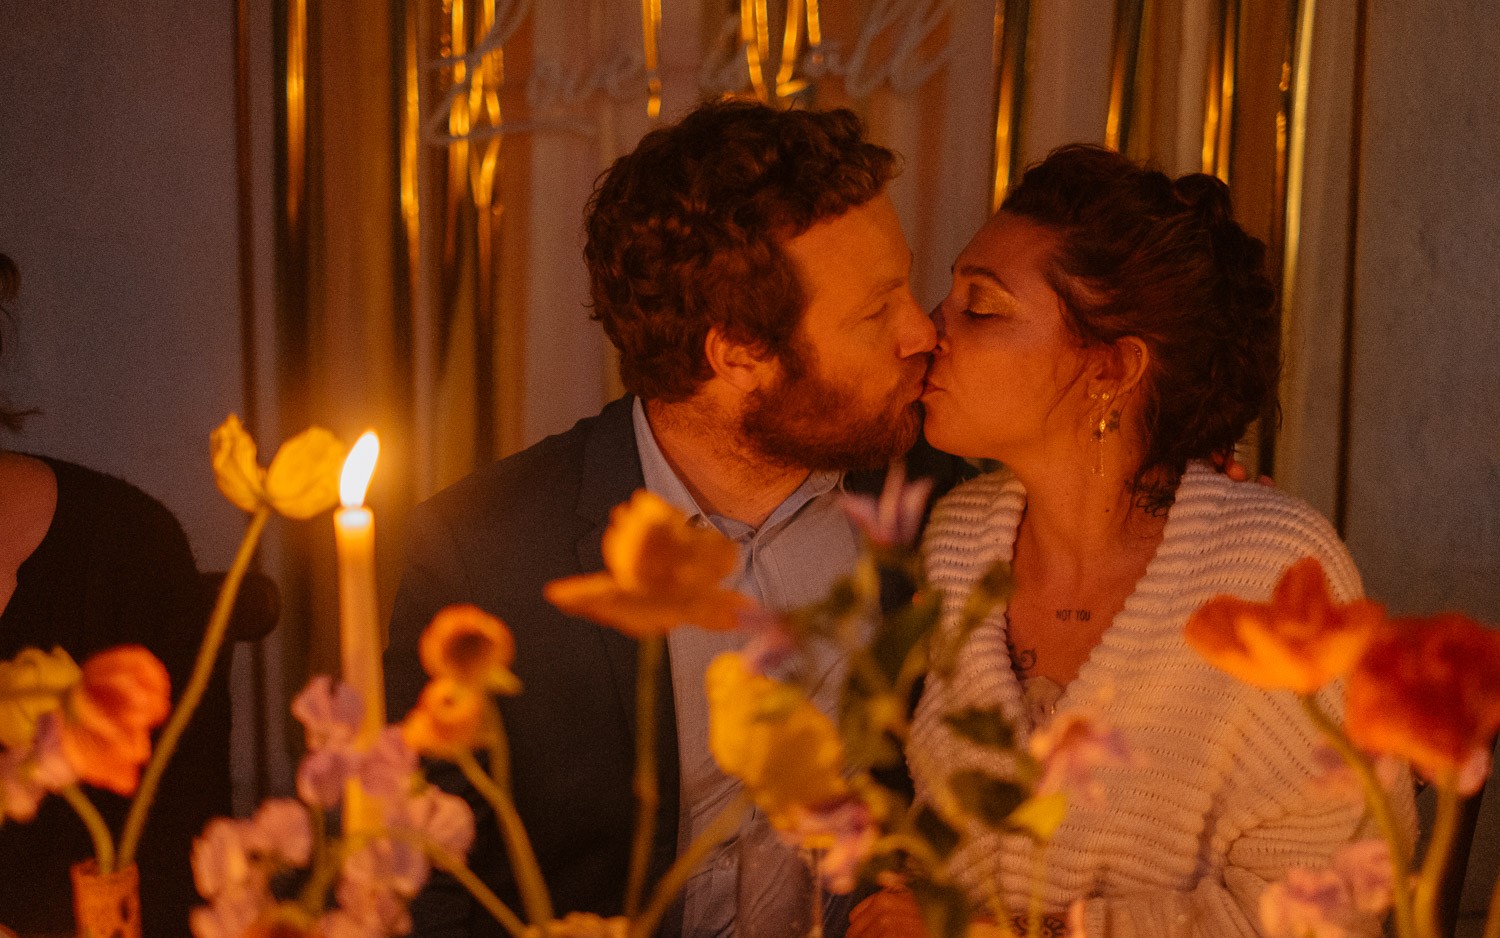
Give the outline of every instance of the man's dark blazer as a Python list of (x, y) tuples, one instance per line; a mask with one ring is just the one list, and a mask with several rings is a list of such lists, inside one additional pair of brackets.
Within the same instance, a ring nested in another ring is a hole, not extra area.
[[(508, 458), (483, 468), (419, 506), (413, 516), (405, 569), (395, 603), (385, 664), (389, 717), (399, 719), (412, 707), (426, 680), (416, 654), (419, 636), (436, 611), (451, 603), (470, 602), (505, 620), (516, 637), (515, 671), (525, 686), (521, 696), (500, 699), (510, 745), (514, 797), (542, 865), (557, 912), (588, 911), (608, 916), (622, 912), (634, 813), (632, 787), (637, 644), (615, 631), (563, 614), (542, 599), (543, 585), (558, 577), (604, 570), (601, 545), (611, 509), (645, 485), (632, 421), (632, 397), (610, 402), (601, 413)], [(676, 854), (679, 801), (676, 731), (669, 676), (664, 677), (659, 720), (660, 801), (649, 884), (659, 878)], [(502, 929), (449, 878), (437, 877), (413, 908), (417, 936), (503, 935)], [(441, 785), (464, 794), (475, 808), (477, 836), (470, 867), (519, 913), (520, 904), (492, 813), (455, 773), (439, 768), (430, 773)], [(954, 460), (927, 450), (917, 471), (938, 475), (940, 487), (954, 479)], [(880, 484), (876, 474), (849, 482), (862, 488)]]

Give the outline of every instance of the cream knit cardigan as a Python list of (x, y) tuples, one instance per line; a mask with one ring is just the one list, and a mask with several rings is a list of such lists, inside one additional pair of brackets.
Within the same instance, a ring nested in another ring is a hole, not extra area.
[[(1047, 853), (1043, 898), (1046, 912), (1061, 915), (1073, 900), (1081, 899), (1088, 938), (1259, 935), (1259, 894), (1294, 865), (1321, 866), (1338, 846), (1372, 831), (1358, 830), (1363, 811), (1316, 784), (1318, 737), (1292, 693), (1258, 691), (1207, 665), (1181, 638), (1189, 613), (1218, 593), (1264, 602), (1287, 565), (1311, 554), (1322, 562), (1337, 602), (1363, 595), (1358, 573), (1328, 522), (1304, 503), (1268, 487), (1234, 482), (1197, 463), (1184, 474), (1160, 544), (1142, 579), (1058, 704), (1058, 712), (1080, 708), (1123, 732), (1137, 764), (1103, 769), (1098, 776), (1104, 798), (1094, 805), (1074, 803)], [(972, 634), (949, 681), (931, 677), (916, 712), (908, 754), (919, 798), (930, 801), (935, 787), (960, 768), (984, 768), (1004, 776), (1003, 759), (952, 734), (940, 717), (953, 709), (998, 706), (1012, 719), (1023, 746), (1032, 731), (1006, 648), (1006, 617), (1001, 607)], [(943, 592), (943, 628), (952, 628), (972, 584), (996, 559), (1010, 560), (1026, 497), (1016, 478), (1003, 469), (964, 484), (939, 501), (924, 539), (930, 578)], [(975, 823), (949, 865), (977, 905), (996, 881), (1011, 911), (1025, 912), (1034, 858), (1028, 841), (991, 832)], [(1410, 784), (1402, 780), (1396, 811), (1410, 832), (1416, 827)], [(1340, 693), (1324, 691), (1324, 707), (1337, 713)]]

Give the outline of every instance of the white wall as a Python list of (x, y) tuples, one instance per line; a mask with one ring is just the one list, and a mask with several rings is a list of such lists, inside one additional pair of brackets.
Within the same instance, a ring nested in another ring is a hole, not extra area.
[(20, 437), (0, 440), (4, 447), (52, 454), (122, 476), (163, 501), (182, 520), (202, 567), (228, 565), (241, 522), (214, 489), (207, 455), (208, 433), (240, 400), (240, 367), (237, 287), (230, 5), (182, 1), (60, 2), (0, 4), (0, 249), (20, 264), (23, 280), (0, 371), (12, 402), (42, 410)]

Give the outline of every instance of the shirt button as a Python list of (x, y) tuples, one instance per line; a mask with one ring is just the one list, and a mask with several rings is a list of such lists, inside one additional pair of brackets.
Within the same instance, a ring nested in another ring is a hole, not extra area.
[(732, 869), (735, 865), (735, 856), (726, 853), (725, 855), (721, 856), (717, 862), (718, 869), (726, 871)]

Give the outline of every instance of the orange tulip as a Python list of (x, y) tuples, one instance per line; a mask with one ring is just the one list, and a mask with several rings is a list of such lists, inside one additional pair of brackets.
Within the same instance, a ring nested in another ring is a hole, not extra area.
[(715, 631), (727, 631), (738, 627), (737, 612), (749, 603), (745, 597), (718, 584), (736, 568), (738, 554), (733, 544), (715, 529), (694, 527), (682, 513), (652, 493), (638, 489), (628, 503), (615, 507), (602, 546), (607, 572), (564, 578), (549, 583), (543, 592), (547, 599), (563, 611), (588, 618), (637, 638), (663, 635), (683, 623)]
[(428, 683), (420, 696), (417, 704), (402, 723), (401, 734), (406, 745), (416, 752), (442, 758), (488, 745), (493, 740), (493, 730), (488, 717), (489, 699), (479, 688), (447, 678), (436, 678)]
[(1373, 641), (1348, 681), (1345, 721), (1348, 734), (1356, 744), (1369, 751), (1408, 760), (1428, 778), (1436, 780), (1449, 773), (1457, 773), (1457, 785), (1464, 795), (1479, 789), (1488, 774), (1490, 753), (1496, 733), (1500, 731), (1500, 634), (1462, 615), (1451, 612), (1431, 618), (1396, 620)]
[(170, 710), (170, 683), (164, 665), (142, 646), (126, 645), (99, 652), (83, 664), (81, 680), (68, 692), (64, 707), (66, 715), (62, 735), (62, 752), (83, 780), (127, 796), (133, 793), (138, 783), (141, 765), (149, 759), (151, 749), (150, 730), (165, 720)]
[(1247, 684), (1269, 690), (1284, 689), (1305, 695), (1313, 693), (1332, 680), (1348, 674), (1385, 618), (1381, 605), (1364, 599), (1337, 606), (1330, 598), (1321, 564), (1310, 556), (1290, 566), (1279, 581), (1269, 603), (1255, 603), (1229, 596), (1216, 596), (1191, 616), (1184, 635), (1189, 645), (1212, 664)]
[(515, 694), (521, 691), (520, 680), (509, 670), (515, 656), (514, 638), (502, 621), (473, 605), (460, 604), (447, 607), (437, 614), (422, 635), (419, 645), (419, 656), (426, 673), (435, 678), (444, 678), (500, 693)]

